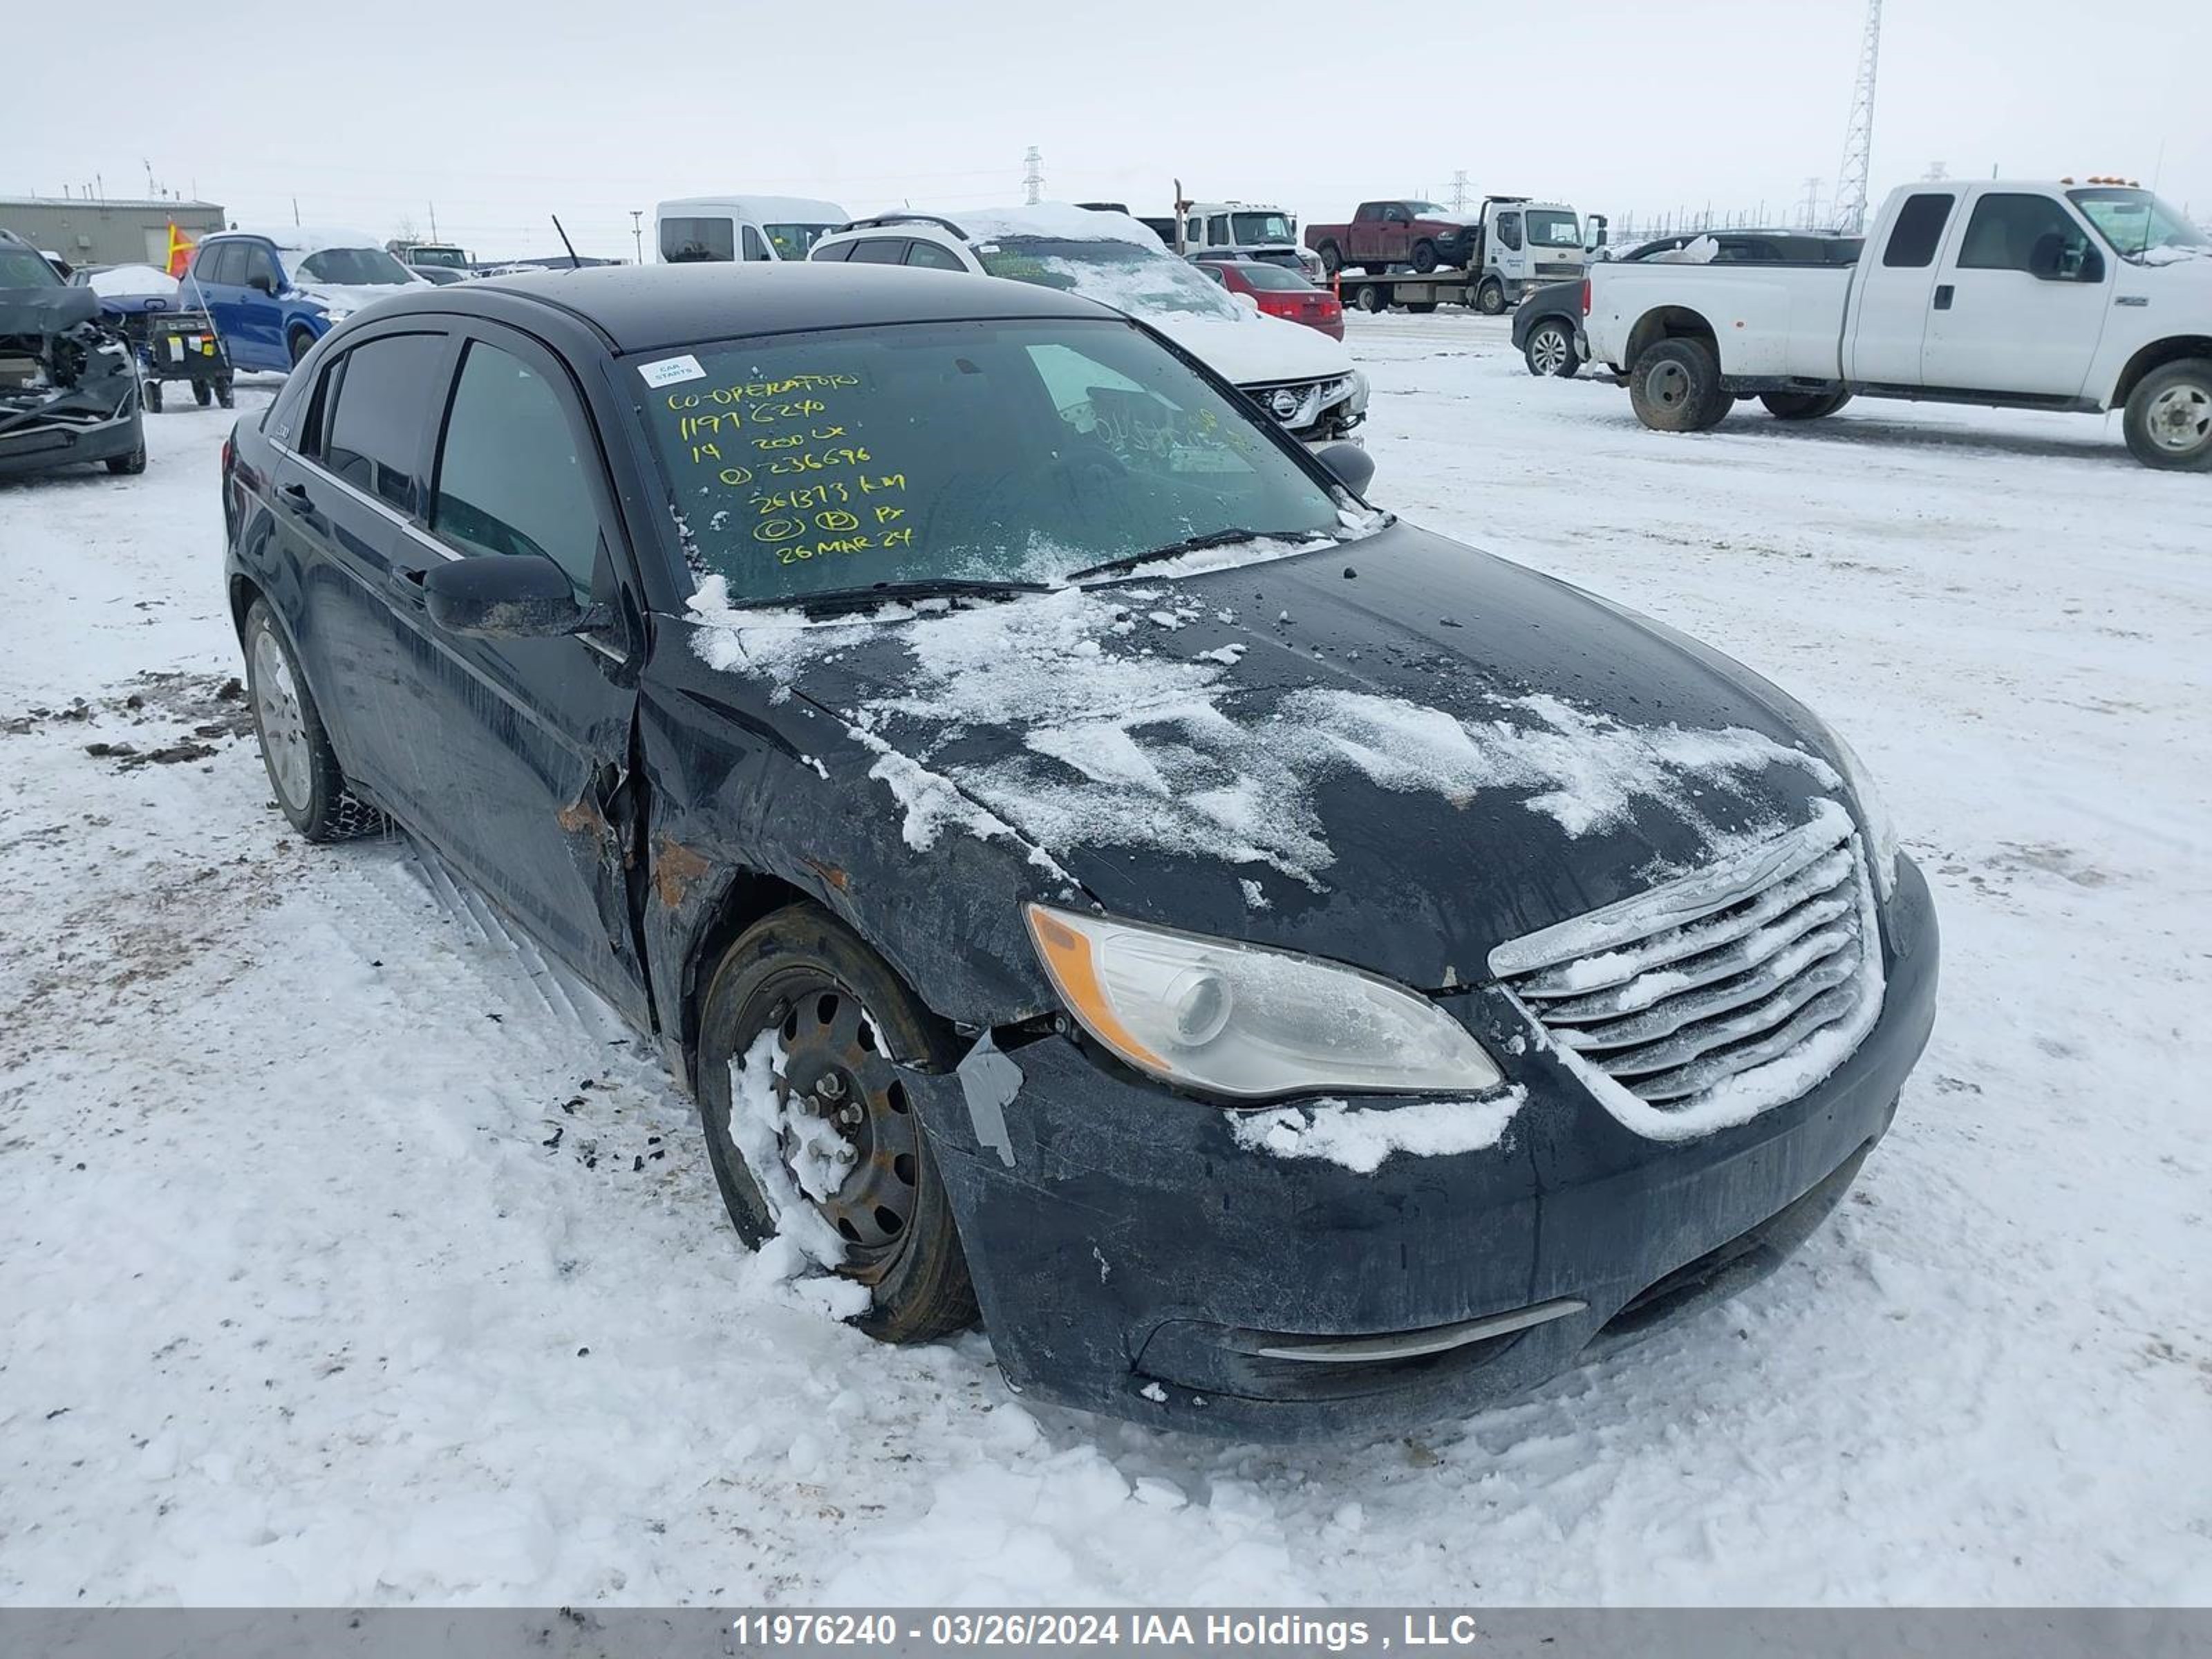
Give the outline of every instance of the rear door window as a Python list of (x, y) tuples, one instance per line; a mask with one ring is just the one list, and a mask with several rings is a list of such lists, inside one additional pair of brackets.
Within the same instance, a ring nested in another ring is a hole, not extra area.
[(961, 271), (965, 269), (959, 258), (949, 250), (937, 244), (916, 240), (909, 245), (904, 262), (912, 266)]
[(1915, 193), (1902, 206), (1883, 254), (1883, 265), (1891, 268), (1923, 268), (1933, 263), (1956, 198), (1949, 192)]
[(733, 222), (728, 217), (684, 216), (663, 219), (660, 223), (660, 256), (665, 263), (731, 261), (737, 258)]
[(906, 244), (903, 239), (872, 239), (854, 244), (848, 258), (851, 263), (870, 263), (898, 264), (902, 261)]
[(218, 250), (215, 274), (212, 280), (223, 284), (243, 285), (248, 255), (247, 245), (241, 242), (228, 242), (222, 245)]
[(342, 480), (400, 512), (416, 516), (422, 508), (422, 493), (418, 480), (424, 431), (430, 420), (436, 380), (447, 341), (442, 334), (418, 333), (374, 337), (347, 351), (324, 390), (329, 406), (323, 445), (322, 463)]
[(592, 592), (599, 537), (598, 513), (586, 469), (598, 466), (597, 457), (581, 448), (562, 392), (521, 358), (483, 340), (471, 340), (466, 347), (441, 445), (431, 525), (434, 532), (462, 553), (547, 557), (561, 567), (580, 597)]

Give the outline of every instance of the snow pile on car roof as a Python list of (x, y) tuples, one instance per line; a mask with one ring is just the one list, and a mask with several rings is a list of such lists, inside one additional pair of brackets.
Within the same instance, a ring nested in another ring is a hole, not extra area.
[(179, 290), (178, 280), (148, 264), (124, 264), (90, 275), (87, 284), (103, 297), (121, 297), (172, 296)]
[(960, 210), (944, 215), (973, 240), (1027, 237), (1067, 240), (1126, 241), (1155, 250), (1164, 247), (1158, 235), (1132, 216), (1116, 212), (1084, 209), (1064, 204), (1042, 204), (1017, 207)]
[(367, 232), (339, 228), (291, 227), (264, 228), (246, 226), (221, 234), (260, 235), (284, 252), (307, 255), (329, 249), (382, 249), (382, 241)]

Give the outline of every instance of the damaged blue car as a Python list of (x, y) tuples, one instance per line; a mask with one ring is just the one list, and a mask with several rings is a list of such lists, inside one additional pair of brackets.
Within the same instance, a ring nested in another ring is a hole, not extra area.
[(1933, 1020), (1939, 948), (1929, 894), (1849, 746), (1782, 690), (1690, 639), (1566, 585), (1421, 530), (1370, 505), (1364, 451), (1304, 452), (1237, 389), (1140, 323), (1073, 295), (905, 270), (772, 266), (594, 269), (405, 292), (334, 328), (225, 453), (228, 587), (271, 785), (290, 823), (320, 842), (392, 819), (436, 851), (654, 1040), (699, 1106), (707, 1152), (739, 1237), (836, 1279), (854, 1322), (886, 1342), (933, 1340), (981, 1320), (1009, 1384), (1029, 1396), (1204, 1432), (1285, 1438), (1422, 1423), (1524, 1389), (1764, 1273), (1818, 1226), (1887, 1129)]

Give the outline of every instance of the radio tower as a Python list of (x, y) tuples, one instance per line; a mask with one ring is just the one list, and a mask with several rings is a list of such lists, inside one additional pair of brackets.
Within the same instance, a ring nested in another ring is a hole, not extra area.
[(1868, 0), (1866, 20), (1837, 191), (1835, 228), (1846, 234), (1857, 234), (1863, 228), (1867, 207), (1873, 116), (1875, 98), (1881, 17), (1882, 0)]
[(1030, 205), (1040, 203), (1043, 182), (1041, 172), (1041, 155), (1038, 148), (1033, 145), (1027, 149), (1025, 155), (1026, 171), (1024, 178), (1024, 202)]

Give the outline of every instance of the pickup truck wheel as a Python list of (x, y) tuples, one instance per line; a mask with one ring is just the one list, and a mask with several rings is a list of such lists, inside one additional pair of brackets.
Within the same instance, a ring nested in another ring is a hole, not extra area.
[(1433, 242), (1425, 239), (1415, 243), (1411, 251), (1411, 259), (1415, 271), (1425, 275), (1436, 270), (1439, 263), (1437, 252)]
[(1632, 405), (1639, 420), (1651, 429), (1671, 432), (1704, 431), (1718, 423), (1733, 406), (1734, 397), (1722, 386), (1717, 361), (1711, 348), (1696, 338), (1675, 337), (1657, 342), (1639, 356), (1629, 375)]
[(2212, 470), (2212, 359), (2197, 358), (2169, 362), (2143, 377), (2129, 398), (2124, 416), (2124, 432), (2128, 447), (2140, 463), (2163, 470)]
[(1370, 283), (1356, 285), (1352, 296), (1353, 304), (1360, 311), (1370, 313), (1379, 313), (1387, 309), (1389, 302), (1387, 292), (1381, 285)]
[(1476, 308), (1484, 315), (1495, 316), (1502, 314), (1506, 307), (1505, 295), (1502, 285), (1493, 279), (1483, 282), (1478, 288), (1475, 302)]
[(872, 1304), (854, 1322), (878, 1340), (899, 1344), (938, 1339), (975, 1322), (977, 1305), (941, 1178), (893, 1058), (938, 1067), (951, 1060), (928, 1012), (889, 966), (856, 935), (817, 906), (800, 902), (771, 914), (740, 935), (715, 966), (702, 1006), (697, 1080), (710, 1160), (736, 1231), (755, 1249), (782, 1232), (811, 1239), (840, 1275), (867, 1285)]
[(1778, 419), (1788, 421), (1802, 421), (1824, 418), (1837, 412), (1850, 401), (1851, 395), (1847, 390), (1822, 392), (1771, 392), (1760, 394), (1759, 400), (1770, 413)]
[(1524, 346), (1524, 356), (1531, 374), (1539, 376), (1573, 377), (1580, 368), (1571, 328), (1557, 318), (1539, 323), (1530, 332)]
[(1325, 274), (1334, 275), (1343, 268), (1344, 261), (1338, 246), (1333, 241), (1324, 241), (1317, 250)]

